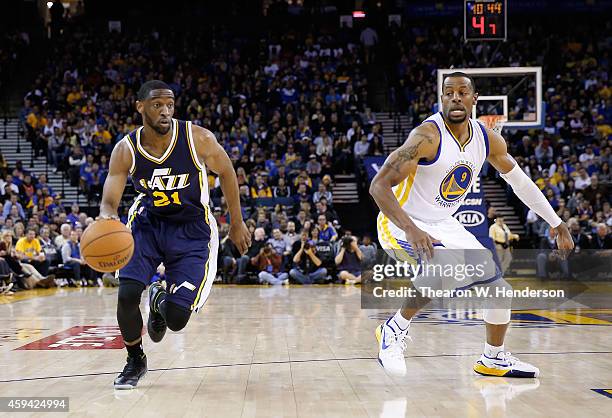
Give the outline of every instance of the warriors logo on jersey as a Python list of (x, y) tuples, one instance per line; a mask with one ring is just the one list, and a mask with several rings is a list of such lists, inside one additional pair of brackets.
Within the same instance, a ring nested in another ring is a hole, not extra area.
[(468, 119), (468, 140), (461, 144), (444, 121), (441, 113), (436, 113), (422, 123), (432, 123), (437, 129), (440, 136), (440, 141), (435, 159), (428, 161), (419, 161), (415, 172), (411, 173), (404, 181), (394, 187), (394, 192), (402, 208), (411, 216), (428, 221), (434, 221), (444, 219), (451, 216), (464, 200), (471, 185), (478, 174), (488, 154), (488, 139), (483, 126), (473, 119)]
[(439, 191), (439, 195), (435, 198), (437, 203), (443, 206), (454, 206), (455, 202), (459, 201), (468, 191), (472, 181), (474, 168), (472, 163), (469, 161), (461, 161), (448, 170), (448, 172), (440, 184)]

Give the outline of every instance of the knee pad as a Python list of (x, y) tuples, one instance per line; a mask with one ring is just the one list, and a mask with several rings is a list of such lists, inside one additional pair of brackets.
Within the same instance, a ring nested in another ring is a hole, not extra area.
[(179, 331), (185, 327), (189, 320), (191, 313), (189, 309), (168, 301), (166, 301), (162, 306), (162, 313), (166, 321), (168, 328), (173, 331)]
[(131, 342), (139, 340), (141, 335), (142, 327), (142, 318), (139, 308), (141, 295), (144, 290), (145, 285), (135, 280), (127, 279), (121, 279), (119, 285), (117, 309), (117, 319), (124, 341)]
[(139, 306), (142, 293), (145, 288), (144, 284), (138, 281), (129, 279), (120, 279), (119, 285), (118, 296), (118, 308), (127, 308), (131, 306)]
[(510, 322), (511, 313), (510, 309), (483, 309), (483, 320), (487, 323), (494, 325), (502, 325), (506, 324)]

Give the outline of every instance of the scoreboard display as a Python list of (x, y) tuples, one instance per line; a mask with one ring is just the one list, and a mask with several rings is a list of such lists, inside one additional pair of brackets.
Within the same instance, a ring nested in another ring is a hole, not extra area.
[(465, 0), (464, 17), (464, 37), (466, 41), (491, 40), (500, 40), (505, 41), (507, 33), (507, 0)]

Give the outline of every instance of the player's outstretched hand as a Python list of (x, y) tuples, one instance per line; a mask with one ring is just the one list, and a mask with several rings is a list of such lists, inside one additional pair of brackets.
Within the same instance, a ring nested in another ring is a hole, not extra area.
[(244, 221), (239, 223), (233, 224), (230, 225), (229, 236), (233, 243), (235, 244), (241, 255), (245, 254), (251, 245), (251, 235)]
[(414, 250), (416, 256), (424, 256), (428, 259), (433, 259), (433, 243), (440, 243), (432, 237), (426, 232), (415, 226), (405, 229), (406, 237), (407, 240), (411, 245)]
[(566, 224), (563, 221), (560, 225), (554, 228), (556, 235), (557, 251), (559, 255), (562, 259), (566, 259), (574, 248), (574, 243), (572, 237)]

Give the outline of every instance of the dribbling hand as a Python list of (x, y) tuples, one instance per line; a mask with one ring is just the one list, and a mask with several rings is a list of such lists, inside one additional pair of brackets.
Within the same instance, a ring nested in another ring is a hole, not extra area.
[(251, 235), (244, 221), (239, 223), (231, 224), (229, 231), (229, 237), (236, 246), (242, 256), (245, 254), (251, 245)]

